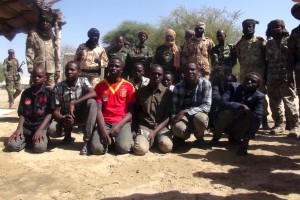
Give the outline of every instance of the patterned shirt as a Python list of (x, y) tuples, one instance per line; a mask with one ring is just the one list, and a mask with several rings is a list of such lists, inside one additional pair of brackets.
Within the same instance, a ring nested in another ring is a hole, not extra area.
[[(164, 71), (171, 71), (171, 72), (175, 71), (174, 64), (174, 60), (175, 56), (172, 50), (172, 46), (162, 45), (161, 44), (156, 50), (154, 58), (154, 63), (159, 64), (162, 66)], [(177, 47), (179, 50), (180, 51), (179, 47)]]
[[(92, 50), (91, 50), (88, 48), (87, 48), (85, 43), (82, 44), (78, 46), (74, 60), (77, 60), (77, 56), (79, 53), (79, 52), (83, 50), (84, 56), (83, 54), (83, 58), (80, 62), (80, 69), (83, 70), (99, 70), (99, 74), (100, 72), (100, 67), (104, 68), (107, 66), (108, 62), (108, 58), (104, 48), (100, 46), (98, 46)], [(101, 66), (97, 65), (99, 64), (95, 62), (95, 59), (100, 59), (101, 63)]]
[(14, 74), (18, 72), (19, 63), (17, 59), (15, 58), (10, 59), (6, 58), (3, 63), (3, 68), (4, 74), (5, 76), (9, 74), (10, 75)]
[(204, 72), (209, 73), (211, 72), (210, 61), (210, 52), (214, 45), (213, 41), (209, 38), (204, 36), (201, 38), (196, 38), (190, 42), (186, 42), (183, 47), (182, 52), (183, 61), (186, 62), (191, 61), (189, 62), (201, 63), (202, 67), (204, 68)]
[(249, 40), (245, 40), (244, 36), (237, 42), (236, 46), (237, 56), (240, 63), (240, 82), (244, 82), (244, 76), (250, 72), (255, 72), (259, 73), (262, 78), (264, 77), (266, 62), (265, 50), (266, 42), (262, 37), (256, 36), (258, 37), (254, 36)]
[(279, 77), (281, 75), (287, 75), (288, 54), (288, 50), (287, 43), (288, 38), (287, 37), (283, 37), (281, 40), (279, 46), (277, 43), (274, 39), (267, 41), (266, 48), (266, 58), (268, 62), (268, 75), (271, 76), (275, 76)]
[[(199, 77), (197, 86), (196, 86), (193, 98), (192, 97), (191, 107), (187, 109), (187, 111), (189, 115), (193, 115), (199, 112), (202, 112), (207, 114), (210, 110), (212, 98), (212, 92), (211, 83), (207, 80), (202, 77)], [(173, 96), (172, 100), (173, 104), (173, 116), (174, 116), (184, 109), (183, 107), (185, 95), (186, 93), (185, 85), (185, 81), (183, 81), (175, 85), (173, 92)]]
[[(60, 68), (56, 69), (55, 64), (55, 50), (56, 46), (55, 43), (55, 39), (54, 37), (48, 40), (41, 38), (38, 33), (34, 31), (33, 31), (28, 34), (28, 35), (26, 43), (26, 57), (27, 65), (28, 69), (32, 69), (35, 66), (41, 66), (45, 68), (48, 74), (49, 73), (53, 73), (56, 71), (54, 70), (60, 71)], [(60, 66), (58, 63), (57, 67)]]
[(223, 70), (221, 71), (231, 73), (233, 68), (237, 62), (236, 50), (235, 49), (233, 45), (230, 45), (228, 44), (224, 46), (221, 46), (218, 44), (212, 48), (211, 53), (212, 66), (213, 70), (218, 69)]
[[(74, 88), (71, 88), (67, 85), (66, 80), (59, 83), (54, 87), (55, 101), (55, 106), (60, 106), (61, 108), (61, 115), (65, 115), (69, 113), (69, 103), (78, 99), (86, 94), (90, 88), (93, 88), (90, 83), (86, 77), (79, 77), (76, 84)], [(74, 110), (76, 110), (79, 108), (80, 104), (76, 104)]]
[(40, 91), (36, 94), (34, 94), (31, 87), (23, 91), (20, 101), (18, 109), (18, 115), (21, 116), (21, 115), (25, 118), (24, 127), (30, 130), (35, 130), (40, 126), (47, 115), (52, 113), (53, 112), (55, 108), (54, 103), (53, 92), (44, 85), (43, 85)]

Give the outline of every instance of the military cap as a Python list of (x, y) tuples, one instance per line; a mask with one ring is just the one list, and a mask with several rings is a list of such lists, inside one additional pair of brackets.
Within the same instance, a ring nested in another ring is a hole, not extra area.
[(247, 19), (242, 22), (242, 26), (249, 24), (253, 24), (254, 25), (259, 24), (259, 21), (252, 19)]
[(195, 25), (195, 30), (197, 28), (201, 28), (205, 29), (205, 23), (201, 22), (197, 22)]
[(292, 16), (297, 19), (300, 20), (300, 3), (295, 4), (292, 8), (291, 11)]

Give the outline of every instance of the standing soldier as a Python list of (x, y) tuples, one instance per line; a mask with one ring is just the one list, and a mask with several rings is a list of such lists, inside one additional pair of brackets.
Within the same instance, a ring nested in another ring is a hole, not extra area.
[(175, 41), (176, 35), (175, 31), (171, 29), (167, 29), (165, 33), (165, 43), (157, 48), (156, 51), (154, 58), (154, 63), (162, 66), (164, 71), (169, 71), (173, 73), (175, 77), (175, 83), (181, 82), (180, 81), (181, 72), (180, 67), (180, 50), (178, 46), (176, 45)]
[[(139, 42), (133, 46), (129, 54), (131, 63), (131, 69), (133, 69), (133, 65), (137, 62), (142, 62), (144, 66), (145, 74), (146, 77), (150, 76), (149, 75), (150, 70), (150, 66), (153, 60), (153, 52), (151, 48), (146, 44), (147, 39), (148, 41), (148, 36), (147, 32), (143, 31), (140, 31), (138, 34), (138, 38)], [(129, 74), (131, 79), (133, 76), (133, 74)]]
[(210, 52), (214, 45), (213, 40), (205, 36), (205, 24), (202, 22), (197, 22), (195, 26), (195, 37), (192, 41), (194, 42), (184, 44), (182, 52), (182, 58), (184, 62), (185, 60), (184, 64), (187, 62), (192, 62), (197, 63), (198, 67), (198, 68), (202, 67), (201, 71), (202, 75), (208, 79), (211, 71), (210, 60)]
[(80, 64), (81, 75), (88, 78), (93, 87), (95, 87), (97, 83), (99, 83), (104, 77), (104, 68), (106, 68), (108, 61), (107, 55), (104, 48), (101, 46), (99, 44), (100, 33), (98, 29), (94, 28), (91, 28), (88, 32), (87, 34), (89, 38), (86, 43), (80, 44), (76, 52), (75, 58), (74, 60), (79, 62)]
[(123, 36), (119, 35), (121, 36), (117, 36), (115, 40), (115, 44), (109, 49), (107, 53), (108, 57), (108, 59), (110, 59), (114, 57), (117, 57), (121, 59), (124, 64), (124, 69), (122, 73), (122, 77), (126, 79), (128, 79), (128, 77), (132, 69), (129, 69), (128, 65), (129, 53), (130, 49), (125, 46), (126, 41)]
[[(247, 19), (242, 22), (244, 36), (243, 34), (242, 38), (237, 42), (236, 47), (237, 55), (240, 65), (240, 75), (239, 79), (242, 84), (244, 81), (245, 75), (251, 72), (255, 72), (259, 74), (262, 78), (262, 83), (258, 89), (266, 95), (265, 77), (266, 63), (266, 41), (262, 37), (258, 36), (254, 36), (255, 30), (255, 25), (259, 23), (259, 22), (253, 19)], [(269, 130), (268, 122), (267, 117), (269, 113), (267, 109), (268, 105), (267, 100), (265, 100), (264, 109), (264, 113), (262, 123), (262, 128), (265, 130)]]
[[(289, 58), (289, 64), (290, 62), (289, 68), (290, 80), (291, 83), (295, 83), (290, 79), (293, 79), (293, 73), (295, 73), (295, 77), (297, 93), (299, 100), (298, 106), (299, 105), (300, 107), (300, 47), (299, 49), (300, 41), (300, 24), (299, 26), (292, 30), (291, 34), (288, 40)], [(300, 20), (300, 3), (298, 3), (294, 5), (291, 10), (291, 14), (297, 19)]]
[(283, 20), (274, 20), (269, 23), (267, 28), (266, 35), (268, 39), (272, 37), (273, 38), (267, 41), (266, 50), (266, 56), (268, 63), (268, 70), (267, 83), (270, 106), (272, 113), (272, 117), (276, 125), (271, 129), (270, 134), (276, 134), (284, 131), (283, 120), (282, 108), (281, 104), (283, 100), (286, 116), (286, 122), (290, 130), (289, 136), (296, 137), (298, 136), (296, 128), (298, 127), (298, 115), (295, 103), (294, 104), (295, 97), (295, 93), (293, 89), (293, 78), (291, 83), (289, 77), (293, 77), (293, 74), (288, 73), (287, 67), (288, 65), (288, 51), (287, 42), (289, 33), (285, 28), (285, 24)]
[(46, 86), (50, 87), (52, 88), (55, 84), (56, 80), (60, 78), (60, 69), (58, 61), (57, 46), (55, 43), (56, 39), (57, 39), (53, 32), (52, 27), (55, 22), (53, 13), (50, 11), (43, 11), (40, 15), (37, 30), (30, 31), (27, 37), (26, 46), (26, 58), (28, 70), (29, 74), (32, 74), (33, 68), (40, 66), (46, 68)]
[(11, 109), (14, 103), (14, 99), (22, 92), (22, 87), (20, 81), (20, 76), (19, 72), (21, 72), (21, 68), (19, 68), (19, 63), (17, 59), (15, 57), (15, 53), (13, 49), (9, 49), (8, 52), (9, 57), (5, 59), (3, 63), (3, 67), (5, 78), (6, 85), (6, 89), (8, 93), (8, 97), (9, 107)]
[(211, 52), (212, 68), (212, 79), (218, 79), (218, 74), (227, 74), (228, 76), (232, 74), (232, 68), (236, 65), (237, 61), (236, 51), (234, 46), (229, 44), (225, 44), (226, 34), (225, 30), (221, 29), (217, 31), (216, 35), (217, 41), (218, 39), (218, 44), (212, 48)]

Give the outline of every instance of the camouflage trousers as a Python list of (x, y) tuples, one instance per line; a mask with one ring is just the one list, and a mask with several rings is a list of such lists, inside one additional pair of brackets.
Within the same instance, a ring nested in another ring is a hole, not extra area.
[(295, 102), (294, 102), (296, 95), (295, 97), (295, 92), (293, 88), (289, 87), (288, 83), (282, 80), (268, 78), (268, 94), (271, 112), (272, 112), (272, 117), (276, 125), (277, 124), (283, 123), (283, 114), (282, 101), (284, 106), (285, 112), (286, 121), (293, 123), (299, 122), (298, 121), (298, 114)]
[(22, 92), (22, 86), (20, 80), (20, 76), (17, 72), (17, 74), (12, 74), (6, 75), (5, 79), (6, 83), (6, 88), (8, 95), (8, 100), (9, 102), (13, 102), (16, 97)]

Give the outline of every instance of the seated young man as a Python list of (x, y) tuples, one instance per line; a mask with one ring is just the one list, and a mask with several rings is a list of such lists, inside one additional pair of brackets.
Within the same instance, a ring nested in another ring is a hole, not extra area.
[(117, 57), (112, 57), (109, 61), (107, 68), (108, 72), (107, 78), (101, 82), (97, 84), (95, 90), (97, 94), (98, 109), (97, 122), (98, 129), (94, 131), (91, 142), (91, 153), (98, 155), (105, 154), (108, 150), (108, 146), (114, 144), (116, 151), (120, 154), (124, 154), (129, 152), (133, 143), (133, 136), (131, 130), (131, 122), (133, 110), (133, 105), (135, 102), (135, 89), (131, 83), (121, 78), (121, 74), (123, 69), (123, 65), (122, 60)]
[(174, 146), (176, 149), (176, 145), (180, 144), (190, 137), (192, 132), (196, 138), (196, 146), (200, 148), (206, 148), (207, 145), (203, 138), (205, 130), (208, 124), (208, 113), (210, 109), (212, 97), (211, 96), (212, 90), (210, 82), (201, 76), (196, 64), (192, 62), (188, 62), (183, 66), (184, 79), (183, 81), (175, 85), (173, 92), (173, 96), (172, 100), (173, 104), (173, 111), (171, 125), (174, 137)]
[(42, 67), (34, 67), (32, 74), (32, 86), (26, 90), (22, 93), (18, 109), (19, 121), (18, 127), (15, 132), (11, 135), (9, 139), (6, 147), (8, 151), (20, 151), (28, 146), (33, 148), (33, 152), (38, 153), (42, 153), (47, 150), (48, 139), (46, 134), (52, 115), (52, 113), (55, 107), (54, 104), (53, 95), (52, 91), (45, 86), (46, 74), (46, 70)]
[(68, 144), (74, 141), (74, 138), (71, 137), (72, 128), (73, 126), (84, 125), (84, 145), (80, 152), (80, 155), (88, 155), (88, 142), (90, 141), (96, 121), (97, 111), (97, 104), (95, 99), (96, 94), (90, 83), (86, 77), (79, 77), (80, 70), (78, 65), (76, 61), (71, 61), (66, 64), (65, 68), (65, 72), (66, 80), (59, 83), (54, 87), (55, 101), (55, 110), (53, 113), (54, 120), (51, 123), (49, 129), (49, 135), (52, 137), (57, 137), (64, 136), (63, 144)]
[(137, 134), (134, 145), (132, 149), (135, 154), (140, 155), (144, 155), (155, 142), (161, 152), (166, 153), (170, 152), (173, 146), (172, 139), (171, 140), (172, 135), (169, 129), (166, 127), (168, 124), (172, 109), (172, 104), (170, 103), (172, 100), (172, 92), (161, 84), (163, 76), (163, 69), (159, 64), (155, 64), (151, 67), (149, 76), (150, 82), (147, 86), (140, 88), (137, 92), (134, 120), (133, 120), (135, 125)]
[(213, 138), (210, 144), (214, 145), (218, 142), (221, 137), (223, 132), (230, 135), (229, 139), (241, 143), (237, 152), (238, 155), (247, 155), (247, 150), (250, 139), (254, 138), (255, 134), (259, 128), (261, 124), (263, 115), (263, 110), (264, 94), (259, 91), (258, 88), (261, 83), (261, 78), (257, 73), (251, 72), (246, 75), (243, 84), (237, 83), (230, 83), (228, 86), (228, 90), (223, 95), (219, 106), (221, 111), (217, 116), (215, 122), (215, 129), (213, 133)]

